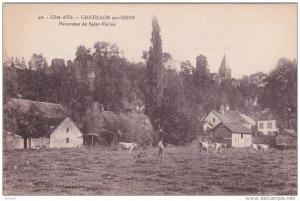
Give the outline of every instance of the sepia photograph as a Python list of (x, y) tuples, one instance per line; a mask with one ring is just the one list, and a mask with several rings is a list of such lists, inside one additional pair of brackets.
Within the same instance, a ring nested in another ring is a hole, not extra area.
[(2, 3), (2, 90), (2, 195), (7, 200), (16, 200), (15, 196), (208, 196), (245, 196), (244, 200), (294, 200), (298, 196), (297, 125), (297, 87), (298, 3), (155, 3), (9, 3)]

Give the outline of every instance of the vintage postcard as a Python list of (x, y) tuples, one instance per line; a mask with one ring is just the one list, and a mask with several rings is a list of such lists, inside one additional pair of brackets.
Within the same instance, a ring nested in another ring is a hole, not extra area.
[(247, 200), (295, 200), (298, 190), (297, 153), (297, 3), (259, 4), (232, 4), (228, 3), (208, 4), (199, 3), (189, 4), (119, 4), (3, 3), (3, 133), (3, 169), (2, 194), (8, 200), (20, 196), (101, 196), (105, 195), (120, 196), (128, 195), (159, 196), (219, 196), (214, 199), (225, 199), (221, 196), (245, 196)]

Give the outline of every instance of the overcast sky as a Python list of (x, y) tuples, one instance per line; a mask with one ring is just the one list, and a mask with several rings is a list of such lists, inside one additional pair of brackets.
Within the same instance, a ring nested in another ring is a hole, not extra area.
[[(181, 4), (155, 5), (147, 4), (139, 5), (135, 4), (127, 5), (82, 5), (60, 5), (19, 5), (5, 4), (3, 12), (3, 33), (4, 51), (10, 56), (25, 56), (27, 63), (33, 53), (43, 53), (50, 65), (52, 58), (62, 58), (66, 60), (74, 60), (77, 46), (81, 44), (92, 49), (95, 41), (106, 41), (117, 44), (129, 61), (140, 61), (143, 51), (149, 49), (152, 29), (151, 22), (153, 16), (157, 16), (161, 29), (161, 34), (164, 52), (169, 52), (175, 60), (180, 61), (190, 60), (195, 66), (195, 59), (200, 53), (207, 57), (211, 73), (217, 71), (225, 53), (234, 78), (239, 78), (259, 71), (268, 72), (272, 69), (280, 57), (286, 57), (292, 59), (297, 57), (297, 4), (258, 4), (254, 5), (246, 4), (241, 5), (235, 4)], [(81, 27), (59, 26), (59, 22), (114, 22), (116, 26)], [(135, 20), (82, 20), (81, 15), (102, 15), (117, 16), (126, 15), (135, 16)], [(50, 19), (52, 14), (61, 16), (71, 14), (75, 20), (58, 20)], [(50, 17), (43, 20), (38, 20), (38, 16)]]

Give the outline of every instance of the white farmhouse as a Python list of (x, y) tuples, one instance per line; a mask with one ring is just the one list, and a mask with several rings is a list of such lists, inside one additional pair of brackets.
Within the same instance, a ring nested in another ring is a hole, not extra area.
[(255, 115), (257, 122), (257, 128), (258, 132), (259, 132), (265, 135), (273, 135), (279, 131), (279, 130), (277, 126), (277, 121), (276, 119), (271, 113), (267, 112), (259, 112), (261, 113), (256, 113)]
[(67, 117), (51, 132), (50, 137), (50, 148), (71, 148), (82, 147), (83, 145), (83, 136), (82, 134), (75, 124), (71, 119)]
[(256, 121), (258, 122), (258, 131), (265, 135), (272, 135), (279, 131), (278, 130), (277, 123), (275, 119), (266, 119), (264, 120), (260, 120)]

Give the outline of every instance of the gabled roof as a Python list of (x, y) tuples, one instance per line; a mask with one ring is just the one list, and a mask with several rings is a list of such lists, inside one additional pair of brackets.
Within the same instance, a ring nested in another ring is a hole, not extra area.
[(215, 129), (222, 125), (223, 125), (229, 130), (233, 133), (239, 133), (248, 134), (252, 134), (252, 131), (250, 130), (246, 127), (238, 123), (222, 123), (222, 122), (218, 124), (215, 128)]
[(49, 127), (49, 130), (45, 136), (48, 137), (63, 123), (66, 121), (68, 121), (75, 125), (79, 130), (79, 127), (78, 126), (71, 118), (67, 117), (62, 120), (56, 123), (56, 124)]
[(50, 126), (49, 125), (49, 129), (48, 132), (43, 136), (45, 137), (49, 137), (62, 123), (66, 121), (70, 121), (72, 123), (79, 129), (78, 125), (71, 119), (71, 118), (67, 117), (63, 119), (60, 119), (60, 121), (56, 121), (55, 123)]
[(53, 118), (63, 118), (67, 116), (67, 114), (66, 110), (62, 105), (58, 104), (51, 103), (45, 102), (40, 102), (22, 99), (11, 98), (6, 104), (4, 107), (12, 107), (17, 109), (22, 112), (27, 112), (30, 108), (31, 106), (35, 106), (43, 113), (44, 117), (52, 119)]
[(224, 114), (221, 113), (214, 110), (210, 111), (212, 112), (222, 121), (220, 122), (227, 123), (243, 123), (244, 121), (244, 120), (240, 115), (238, 112), (232, 111), (225, 111)]
[(255, 119), (254, 119), (251, 117), (244, 114), (240, 114), (244, 120), (248, 123), (252, 125), (255, 125), (256, 123)]

